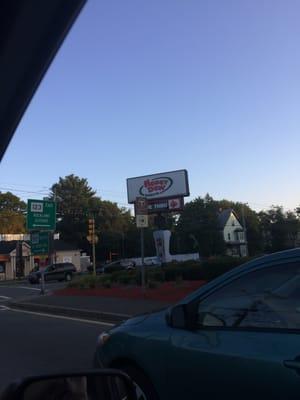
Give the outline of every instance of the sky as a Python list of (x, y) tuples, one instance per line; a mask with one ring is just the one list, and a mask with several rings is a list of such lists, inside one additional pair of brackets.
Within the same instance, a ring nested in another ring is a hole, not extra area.
[(184, 168), (188, 170), (191, 196), (188, 200), (208, 193), (215, 198), (246, 202), (256, 210), (277, 204), (291, 210), (300, 204), (299, 172), (300, 168), (300, 50), (300, 2), (296, 0), (89, 0), (59, 51), (26, 112), (0, 166), (0, 191), (9, 189), (23, 198), (42, 198), (58, 179), (72, 173), (88, 179), (89, 183), (103, 199), (115, 201), (121, 206), (127, 206), (126, 178)]

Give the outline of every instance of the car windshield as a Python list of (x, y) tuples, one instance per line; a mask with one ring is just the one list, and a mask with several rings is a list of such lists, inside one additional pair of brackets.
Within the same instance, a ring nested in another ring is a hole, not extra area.
[[(249, 377), (256, 376), (257, 385), (281, 382), (282, 386), (300, 390), (300, 368), (296, 337), (282, 338), (299, 332), (300, 292), (300, 220), (299, 157), (300, 135), (299, 22), (300, 2), (277, 0), (228, 1), (182, 0), (123, 1), (77, 0), (66, 2), (46, 0), (33, 8), (31, 2), (13, 1), (1, 6), (0, 81), (1, 180), (0, 185), (0, 307), (2, 358), (7, 360), (0, 377), (0, 389), (11, 381), (30, 374), (44, 374), (62, 369), (117, 366), (128, 372), (145, 398), (177, 398), (186, 394), (202, 382), (211, 388), (234, 385), (230, 372), (236, 371), (236, 381), (248, 384), (242, 373), (248, 369)], [(150, 316), (150, 312), (163, 308), (169, 310)], [(253, 359), (258, 368), (251, 367)]]

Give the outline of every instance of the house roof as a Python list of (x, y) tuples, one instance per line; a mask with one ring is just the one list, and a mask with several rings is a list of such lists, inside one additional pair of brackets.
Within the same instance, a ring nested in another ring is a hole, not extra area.
[(65, 242), (61, 240), (54, 240), (53, 243), (53, 247), (55, 251), (64, 251), (79, 250), (78, 246), (75, 245), (70, 243)]
[(226, 209), (222, 211), (221, 211), (218, 217), (219, 224), (221, 228), (224, 228), (230, 216), (233, 209)]
[(228, 208), (230, 209), (226, 209), (219, 213), (218, 218), (219, 224), (222, 229), (224, 228), (231, 214), (232, 213), (233, 213), (236, 219), (240, 222), (238, 218), (236, 213), (235, 212), (232, 208)]
[(18, 240), (14, 240), (10, 241), (0, 241), (0, 254), (10, 254), (12, 251), (16, 249), (17, 241)]

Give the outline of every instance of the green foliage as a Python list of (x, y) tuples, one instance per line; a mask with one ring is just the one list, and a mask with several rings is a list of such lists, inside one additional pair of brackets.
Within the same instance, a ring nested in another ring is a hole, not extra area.
[(177, 230), (181, 237), (182, 245), (184, 252), (192, 251), (195, 252), (199, 252), (203, 256), (218, 255), (224, 253), (225, 249), (224, 243), (220, 229), (218, 219), (218, 204), (208, 195), (204, 198), (198, 197), (198, 198), (186, 204), (179, 220)]
[[(202, 280), (209, 281), (217, 277), (243, 263), (249, 261), (249, 258), (218, 257), (213, 259), (208, 260), (201, 263), (196, 261), (188, 261), (180, 263), (170, 263), (164, 268), (147, 268), (147, 288), (156, 288), (161, 283), (165, 281), (170, 281), (175, 282), (176, 285), (181, 285), (186, 280)], [(141, 285), (141, 279), (138, 271), (118, 271), (108, 275), (105, 274), (95, 277), (91, 275), (83, 276), (73, 280), (67, 286), (73, 288), (90, 289), (104, 287), (109, 288), (115, 285)]]
[(111, 280), (108, 278), (109, 279), (104, 279), (102, 282), (102, 286), (105, 288), (111, 288), (112, 284)]
[(175, 281), (180, 279), (187, 280), (204, 280), (209, 281), (228, 271), (237, 266), (247, 262), (249, 258), (218, 257), (217, 257), (216, 258), (201, 262), (193, 261), (189, 261), (181, 263), (169, 263), (165, 269), (164, 267), (164, 275), (166, 281)]
[(263, 237), (264, 248), (266, 252), (273, 252), (287, 249), (295, 247), (298, 233), (300, 229), (300, 225), (299, 220), (296, 213), (289, 211), (285, 213), (282, 207), (274, 206), (268, 210), (259, 213), (260, 225)]
[(24, 202), (18, 197), (9, 192), (3, 193), (0, 192), (0, 233), (6, 234), (23, 233), (25, 232), (25, 219), (26, 203)]
[(156, 289), (158, 287), (158, 283), (155, 281), (149, 280), (147, 283), (147, 288), (152, 289)]
[(125, 233), (130, 227), (132, 223), (132, 218), (129, 211), (124, 208), (119, 208), (116, 203), (105, 201), (95, 195), (96, 192), (89, 186), (87, 179), (81, 178), (72, 174), (63, 178), (61, 176), (58, 182), (51, 186), (51, 190), (50, 199), (56, 199), (57, 203), (59, 221), (57, 224), (57, 229), (61, 234), (61, 238), (66, 241), (73, 243), (84, 250), (90, 253), (90, 245), (86, 238), (88, 234), (88, 219), (92, 217), (95, 218), (95, 227), (96, 235), (100, 238), (99, 243), (96, 247), (96, 253), (97, 259), (108, 259), (110, 251), (116, 253), (121, 257), (125, 249)]

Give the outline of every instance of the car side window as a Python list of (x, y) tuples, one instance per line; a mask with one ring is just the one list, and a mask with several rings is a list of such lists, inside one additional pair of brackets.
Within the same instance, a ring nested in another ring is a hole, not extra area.
[(300, 262), (294, 263), (282, 264), (275, 266), (266, 268), (251, 272), (237, 279), (213, 293), (199, 303), (198, 308), (198, 325), (204, 327), (256, 328), (296, 329), (300, 329)]

